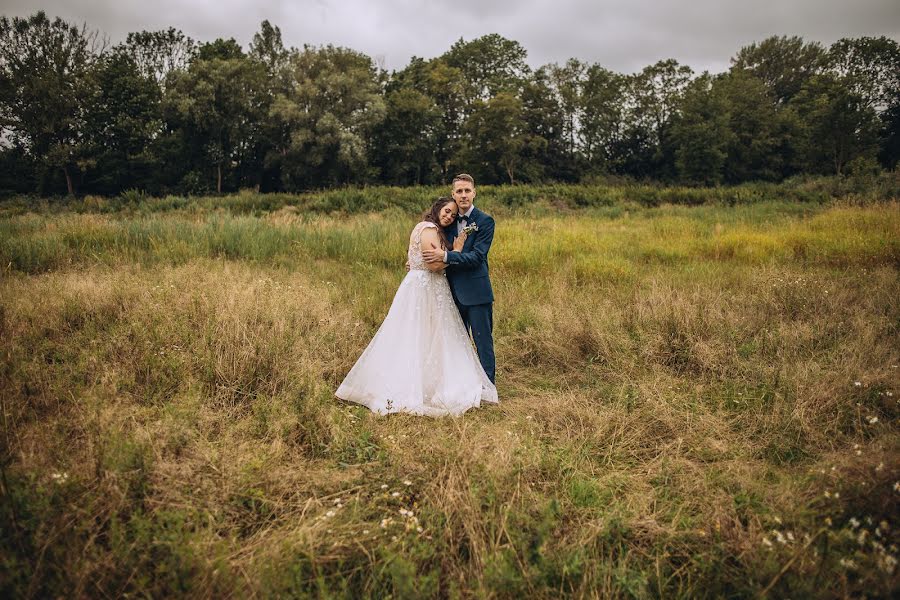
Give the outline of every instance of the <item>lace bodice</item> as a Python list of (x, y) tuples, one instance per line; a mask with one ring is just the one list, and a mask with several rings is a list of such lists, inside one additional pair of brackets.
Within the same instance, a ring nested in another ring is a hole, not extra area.
[(410, 240), (408, 250), (408, 258), (410, 270), (427, 270), (421, 250), (420, 244), (422, 232), (428, 228), (437, 228), (436, 224), (428, 221), (422, 221), (415, 226), (410, 236)]

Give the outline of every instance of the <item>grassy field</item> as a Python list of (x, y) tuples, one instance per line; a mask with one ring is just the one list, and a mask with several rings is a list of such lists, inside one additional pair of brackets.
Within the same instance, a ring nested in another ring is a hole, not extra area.
[(900, 204), (779, 201), (775, 199), (682, 206), (612, 197), (607, 201), (501, 202), (482, 196), (499, 223), (491, 255), (500, 404), (441, 421), (400, 415), (377, 417), (332, 395), (378, 327), (402, 278), (408, 232), (417, 220), (413, 191), (401, 206), (375, 206), (376, 212), (300, 210), (287, 200), (144, 200), (109, 211), (101, 198), (54, 211), (17, 201), (0, 208), (0, 396), (2, 403), (0, 594), (6, 597), (283, 597), (504, 598), (889, 597), (898, 591), (900, 413)]

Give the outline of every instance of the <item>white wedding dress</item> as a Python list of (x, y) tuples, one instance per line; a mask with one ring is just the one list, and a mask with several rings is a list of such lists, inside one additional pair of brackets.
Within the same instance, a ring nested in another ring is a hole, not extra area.
[(437, 225), (424, 221), (416, 225), (411, 234), (408, 252), (410, 270), (401, 283), (386, 317), (373, 338), (335, 393), (338, 398), (363, 405), (380, 414), (399, 412), (430, 416), (458, 415), (485, 402), (498, 403), (497, 391), (482, 367), (454, 302), (444, 272), (430, 272), (425, 266), (420, 247), (422, 230)]

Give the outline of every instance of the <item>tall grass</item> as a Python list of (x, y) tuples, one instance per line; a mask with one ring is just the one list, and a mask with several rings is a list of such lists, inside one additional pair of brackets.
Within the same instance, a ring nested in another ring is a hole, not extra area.
[(898, 369), (900, 210), (895, 201), (864, 206), (762, 201), (730, 207), (588, 202), (575, 211), (538, 200), (517, 210), (500, 206), (491, 261), (501, 404), (454, 419), (380, 418), (331, 396), (381, 322), (402, 276), (408, 234), (421, 208), (333, 214), (280, 207), (273, 211), (192, 209), (10, 214), (0, 222), (0, 339), (3, 431), (0, 590), (7, 596), (410, 597), (890, 597), (897, 591)]
[[(559, 211), (623, 206), (656, 207), (665, 205), (698, 206), (704, 205), (737, 206), (776, 202), (822, 205), (836, 200), (857, 205), (896, 200), (900, 195), (900, 170), (851, 176), (823, 177), (802, 176), (778, 183), (756, 182), (708, 188), (671, 185), (660, 183), (600, 179), (580, 184), (483, 185), (478, 187), (479, 205), (493, 212), (520, 211), (542, 214)], [(277, 193), (259, 194), (249, 190), (213, 197), (177, 196), (151, 197), (138, 190), (129, 190), (118, 197), (108, 198), (99, 196), (46, 198), (16, 197), (0, 199), (0, 217), (30, 212), (110, 214), (123, 213), (127, 215), (175, 212), (193, 214), (215, 211), (259, 216), (282, 209), (299, 210), (306, 214), (357, 214), (393, 210), (408, 214), (419, 212), (430, 201), (449, 192), (446, 186), (414, 187), (364, 186), (331, 189), (301, 193)]]

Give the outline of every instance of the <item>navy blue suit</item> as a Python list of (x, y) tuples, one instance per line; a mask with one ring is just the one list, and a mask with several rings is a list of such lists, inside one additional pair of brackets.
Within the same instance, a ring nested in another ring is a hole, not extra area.
[[(495, 223), (493, 218), (474, 206), (468, 224), (474, 224), (479, 228), (468, 236), (461, 252), (448, 251), (446, 275), (455, 301), (467, 330), (471, 331), (481, 364), (491, 381), (495, 382), (495, 359), (492, 334), (492, 305), (494, 298), (489, 276), (487, 256), (493, 239)], [(453, 223), (444, 230), (451, 245), (457, 236), (457, 224)]]

